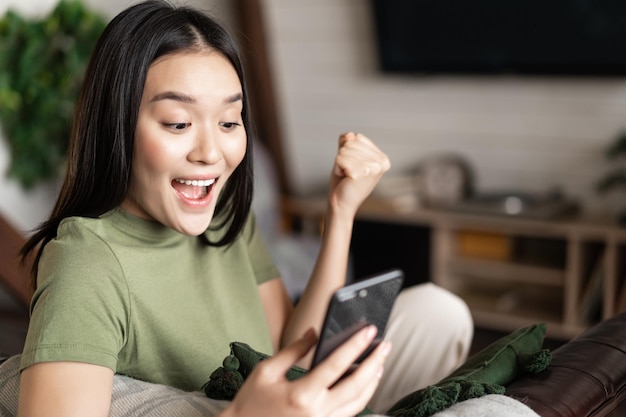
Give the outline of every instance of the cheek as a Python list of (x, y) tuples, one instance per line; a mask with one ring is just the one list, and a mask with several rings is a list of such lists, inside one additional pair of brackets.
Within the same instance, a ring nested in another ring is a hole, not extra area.
[(229, 167), (229, 171), (231, 172), (235, 170), (237, 166), (241, 163), (245, 155), (247, 147), (246, 134), (244, 134), (235, 140), (228, 140), (223, 146), (223, 154), (226, 160)]
[(133, 170), (135, 175), (141, 177), (147, 176), (152, 177), (157, 174), (166, 170), (171, 163), (172, 155), (173, 150), (168, 148), (165, 144), (156, 139), (151, 139), (153, 136), (144, 131), (137, 131), (135, 140), (134, 159), (134, 165)]

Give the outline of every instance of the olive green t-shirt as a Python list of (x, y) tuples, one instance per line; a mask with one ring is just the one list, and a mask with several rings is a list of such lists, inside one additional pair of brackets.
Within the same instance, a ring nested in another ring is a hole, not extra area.
[(31, 319), (22, 359), (22, 369), (37, 362), (58, 361), (79, 361), (108, 367), (119, 373), (142, 380), (174, 386), (188, 391), (199, 390), (229, 353), (229, 342), (244, 341), (259, 350), (271, 354), (271, 340), (258, 292), (258, 285), (278, 276), (278, 272), (262, 242), (252, 215), (236, 241), (228, 247), (213, 247), (200, 242), (199, 238), (181, 234), (158, 223), (137, 218), (120, 209), (115, 209), (96, 219), (76, 217), (66, 219), (59, 225), (57, 237), (45, 246), (38, 269), (38, 286), (31, 304)]

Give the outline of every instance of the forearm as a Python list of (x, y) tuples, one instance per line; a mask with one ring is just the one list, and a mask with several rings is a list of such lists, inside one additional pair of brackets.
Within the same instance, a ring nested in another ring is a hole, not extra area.
[(327, 211), (321, 249), (310, 279), (301, 299), (283, 328), (281, 343), (282, 347), (297, 339), (308, 329), (312, 327), (319, 333), (328, 303), (333, 292), (345, 284), (349, 253), (354, 219), (359, 206), (371, 192), (382, 176), (391, 167), (387, 156), (377, 148), (373, 142), (361, 134), (348, 133), (339, 137), (339, 148), (331, 176)]
[(325, 220), (320, 251), (314, 268), (305, 290), (286, 324), (281, 341), (282, 346), (287, 345), (300, 338), (307, 329), (314, 328), (319, 335), (328, 302), (334, 291), (341, 287), (345, 284), (350, 246), (354, 218), (354, 214), (336, 209), (330, 203)]

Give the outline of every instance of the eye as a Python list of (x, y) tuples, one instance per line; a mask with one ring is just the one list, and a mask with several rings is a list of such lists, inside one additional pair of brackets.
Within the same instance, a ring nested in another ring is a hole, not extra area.
[(241, 124), (236, 122), (221, 122), (220, 125), (221, 126), (228, 130), (233, 130), (237, 127), (242, 125)]
[(164, 123), (164, 126), (170, 129), (177, 131), (182, 131), (186, 129), (190, 126), (191, 126), (191, 123)]

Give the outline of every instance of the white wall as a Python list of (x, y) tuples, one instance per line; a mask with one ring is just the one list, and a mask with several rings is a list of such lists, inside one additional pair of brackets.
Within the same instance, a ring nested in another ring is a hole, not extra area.
[[(519, 189), (529, 191), (542, 191), (559, 185), (567, 194), (583, 200), (590, 212), (612, 214), (625, 202), (622, 195), (599, 197), (593, 192), (593, 183), (605, 169), (603, 150), (618, 132), (626, 126), (626, 79), (526, 79), (511, 77), (459, 78), (441, 77), (388, 77), (377, 73), (372, 24), (368, 0), (261, 0), (265, 6), (271, 55), (283, 126), (291, 182), (298, 193), (305, 194), (325, 186), (336, 147), (336, 137), (341, 132), (349, 130), (361, 131), (374, 138), (390, 156), (393, 164), (391, 175), (410, 169), (422, 158), (441, 151), (460, 151), (475, 167), (479, 189)], [(2, 176), (9, 162), (4, 141), (0, 141), (0, 211), (22, 230), (28, 230), (45, 218), (52, 206), (57, 189), (43, 188), (25, 194), (18, 185)], [(57, 0), (0, 0), (0, 14), (10, 6), (34, 15), (49, 11)], [(232, 17), (229, 0), (186, 0), (190, 4), (204, 8), (229, 21)], [(84, 0), (111, 17), (133, 0)]]
[[(26, 192), (15, 180), (7, 178), (5, 174), (9, 165), (9, 153), (6, 141), (0, 136), (0, 213), (19, 230), (27, 233), (47, 218), (53, 206), (60, 187), (59, 183), (38, 186)], [(12, 9), (29, 18), (38, 19), (46, 16), (58, 2), (58, 0), (0, 0), (0, 15), (4, 14), (8, 9)], [(232, 25), (233, 17), (228, 3), (223, 0), (177, 0), (175, 4), (188, 4), (202, 9), (222, 18), (228, 26)], [(100, 12), (105, 18), (110, 18), (129, 5), (134, 4), (136, 0), (84, 0), (84, 4), (96, 11)]]
[(383, 76), (377, 71), (373, 25), (367, 0), (266, 0), (273, 61), (287, 144), (287, 152), (292, 184), (299, 193), (305, 194), (325, 183), (335, 150), (336, 137), (339, 132), (354, 130), (369, 134), (389, 154), (393, 166), (391, 175), (412, 169), (419, 160), (434, 153), (449, 151), (460, 151), (474, 167), (480, 190), (509, 189), (541, 192), (559, 185), (567, 194), (583, 200), (589, 210), (598, 213), (613, 213), (621, 203), (626, 206), (623, 195), (600, 198), (594, 193), (593, 184), (605, 169), (604, 148), (626, 124), (626, 79), (561, 79), (501, 77), (401, 77)]

